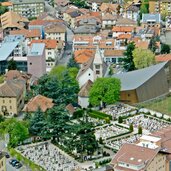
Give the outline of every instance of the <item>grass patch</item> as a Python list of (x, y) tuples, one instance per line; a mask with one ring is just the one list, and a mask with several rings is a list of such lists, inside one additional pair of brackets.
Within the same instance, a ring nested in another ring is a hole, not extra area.
[(104, 113), (98, 111), (90, 110), (89, 112), (88, 110), (88, 115), (93, 118), (99, 119), (103, 119), (110, 118), (108, 119), (112, 120), (112, 116), (110, 115), (108, 115)]
[(165, 114), (171, 115), (171, 97), (166, 97), (166, 98), (150, 102), (143, 104), (143, 107), (159, 112)]
[(18, 152), (14, 149), (12, 148), (10, 148), (9, 151), (11, 155), (12, 156), (16, 158), (17, 160), (21, 161), (24, 165), (29, 166), (32, 171), (46, 171), (44, 168), (36, 164), (30, 160), (23, 156)]

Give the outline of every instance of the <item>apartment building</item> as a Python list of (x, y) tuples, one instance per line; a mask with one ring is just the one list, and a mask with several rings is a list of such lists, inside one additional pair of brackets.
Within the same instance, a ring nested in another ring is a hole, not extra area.
[(42, 14), (45, 10), (45, 4), (44, 0), (12, 0), (13, 6), (13, 11), (19, 14), (20, 15), (28, 18), (33, 17), (38, 17), (41, 12)]
[(149, 0), (149, 12), (152, 13), (160, 13), (164, 16), (167, 16), (171, 14), (171, 1), (169, 0)]
[(5, 115), (11, 115), (18, 114), (24, 106), (25, 88), (25, 81), (21, 80), (7, 80), (7, 81), (0, 85), (0, 103), (1, 105), (0, 110), (0, 114)]

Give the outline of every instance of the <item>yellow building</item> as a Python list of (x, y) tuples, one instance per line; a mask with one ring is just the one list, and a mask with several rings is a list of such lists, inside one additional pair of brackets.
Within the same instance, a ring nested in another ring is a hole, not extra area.
[(149, 12), (152, 13), (160, 13), (164, 16), (171, 15), (171, 1), (167, 0), (149, 0)]
[(5, 115), (11, 115), (18, 114), (22, 109), (24, 105), (25, 89), (25, 82), (22, 80), (9, 80), (0, 85), (0, 114)]
[(1, 153), (0, 156), (0, 171), (6, 171), (6, 158), (4, 153)]

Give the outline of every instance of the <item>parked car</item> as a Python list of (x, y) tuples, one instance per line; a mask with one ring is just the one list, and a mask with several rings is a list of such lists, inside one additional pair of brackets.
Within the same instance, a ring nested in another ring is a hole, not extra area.
[(11, 164), (14, 168), (16, 164), (20, 162), (15, 159), (13, 159), (8, 162)]
[(10, 158), (10, 156), (7, 152), (5, 155), (6, 158)]
[(16, 163), (15, 168), (18, 169), (22, 167), (22, 164), (20, 163)]

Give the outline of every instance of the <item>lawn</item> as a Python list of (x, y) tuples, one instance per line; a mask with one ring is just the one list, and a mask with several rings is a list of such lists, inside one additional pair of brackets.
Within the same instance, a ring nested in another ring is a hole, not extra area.
[(154, 110), (154, 111), (161, 112), (161, 113), (171, 115), (171, 97), (166, 97), (166, 98), (159, 100), (158, 100), (144, 104), (143, 103), (143, 107)]

